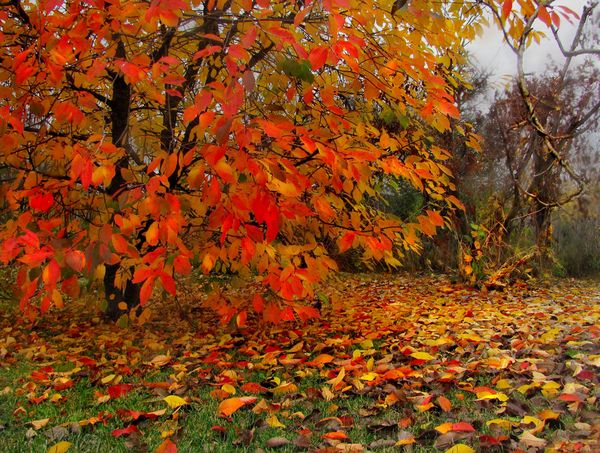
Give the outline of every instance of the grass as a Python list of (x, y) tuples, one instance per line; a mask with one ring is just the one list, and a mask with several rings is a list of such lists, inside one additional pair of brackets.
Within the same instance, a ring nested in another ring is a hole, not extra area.
[[(155, 451), (166, 437), (175, 441), (179, 452), (278, 451), (318, 450), (334, 444), (322, 436), (340, 431), (349, 437), (342, 442), (365, 446), (412, 433), (416, 443), (404, 448), (414, 452), (445, 451), (444, 437), (434, 429), (446, 423), (468, 422), (476, 431), (467, 439), (455, 439), (483, 452), (489, 450), (480, 439), (510, 434), (497, 451), (516, 449), (526, 428), (520, 423), (525, 415), (536, 417), (544, 408), (561, 412), (558, 421), (549, 421), (538, 434), (550, 444), (581, 440), (581, 430), (597, 416), (595, 379), (573, 378), (572, 364), (594, 371), (591, 364), (599, 351), (593, 340), (598, 317), (598, 295), (588, 288), (570, 287), (562, 298), (560, 291), (527, 289), (526, 299), (517, 292), (479, 297), (465, 291), (435, 296), (435, 285), (387, 283), (380, 275), (372, 292), (369, 276), (357, 276), (353, 302), (343, 306), (334, 298), (323, 320), (301, 328), (287, 325), (263, 330), (251, 325), (243, 332), (215, 326), (212, 314), (198, 320), (201, 330), (195, 332), (179, 317), (157, 318), (147, 326), (124, 329), (101, 322), (96, 314), (75, 305), (32, 324), (18, 319), (13, 306), (0, 306), (0, 432), (3, 452), (43, 452), (62, 439), (72, 444), (70, 451), (89, 452)], [(256, 402), (240, 409), (227, 419), (217, 415), (225, 383), (231, 383), (238, 396), (249, 395), (240, 389), (246, 382), (256, 382), (269, 390), (255, 397), (266, 400), (269, 410), (253, 413)], [(557, 398), (542, 398), (538, 387), (527, 397), (516, 388), (542, 378), (563, 385), (573, 381), (585, 401), (574, 411)], [(473, 388), (495, 388), (499, 379), (510, 379), (515, 385), (503, 391), (514, 405), (527, 408), (522, 414), (502, 414), (502, 401), (478, 401)], [(116, 381), (102, 382), (109, 374), (134, 388), (119, 398), (101, 398)], [(147, 412), (166, 410), (156, 418), (130, 421), (120, 410)], [(410, 377), (378, 381), (387, 370), (408, 368), (417, 374)], [(504, 368), (495, 369), (486, 364), (500, 350), (513, 360)], [(173, 411), (163, 399), (169, 394), (182, 395), (189, 403)], [(487, 425), (486, 421), (501, 418), (516, 423), (508, 433)], [(273, 390), (282, 380), (298, 387), (286, 395)], [(115, 431), (134, 424), (140, 433), (115, 437)], [(415, 361), (409, 355), (414, 351), (431, 353), (433, 360)], [(435, 401), (442, 394), (451, 402), (450, 412), (444, 412)], [(485, 339), (479, 343), (459, 339), (461, 335), (476, 332)], [(331, 355), (332, 360), (318, 366), (306, 364), (323, 354)], [(344, 369), (346, 374), (340, 389), (333, 389), (330, 383)], [(73, 387), (62, 390), (54, 388), (61, 378), (73, 380)], [(309, 447), (300, 448), (291, 444), (306, 432)], [(287, 439), (290, 443), (274, 449), (267, 446), (277, 437)], [(472, 310), (472, 318), (463, 323), (453, 315)], [(432, 406), (419, 411), (418, 402), (430, 396)], [(39, 372), (52, 366), (48, 381), (40, 380)], [(146, 383), (168, 383), (172, 389), (153, 388)], [(454, 367), (459, 367), (450, 381), (440, 379)], [(562, 331), (554, 337), (542, 335), (554, 327)], [(168, 356), (165, 364), (153, 365), (151, 360)], [(397, 451), (403, 447), (380, 447), (376, 451)], [(96, 361), (95, 366), (81, 364), (82, 357)], [(583, 441), (594, 447), (593, 431)], [(420, 307), (405, 304), (411, 294)], [(377, 379), (363, 378), (373, 371)], [(347, 294), (351, 284), (337, 293)], [(449, 337), (452, 347), (442, 347)], [(394, 393), (399, 401), (387, 400)], [(45, 394), (46, 400), (32, 400)], [(51, 402), (58, 393), (63, 398)], [(517, 327), (527, 326), (524, 334)]]

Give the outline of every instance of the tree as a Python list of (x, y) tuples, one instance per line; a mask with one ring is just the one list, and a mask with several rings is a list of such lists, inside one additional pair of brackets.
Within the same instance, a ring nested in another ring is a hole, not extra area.
[[(502, 222), (503, 229), (508, 233), (514, 228), (516, 219), (531, 218), (535, 234), (539, 267), (543, 268), (548, 260), (551, 235), (551, 215), (553, 210), (580, 196), (584, 191), (586, 177), (573, 165), (578, 143), (583, 133), (597, 126), (600, 119), (600, 100), (589, 93), (596, 93), (600, 87), (600, 74), (597, 63), (589, 57), (600, 54), (597, 26), (599, 15), (593, 16), (598, 2), (589, 2), (580, 15), (555, 1), (540, 1), (521, 5), (521, 11), (517, 13), (512, 8), (512, 0), (503, 2), (502, 9), (488, 4), (517, 60), (517, 77), (507, 93), (496, 98), (490, 112), (485, 133), (494, 152), (500, 151), (499, 157), (505, 162), (504, 179), (509, 179), (510, 207)], [(534, 41), (539, 41), (544, 35), (539, 26), (552, 35), (564, 58), (558, 63), (549, 67), (544, 76), (526, 75), (524, 68), (527, 48)], [(558, 33), (561, 18), (576, 22), (576, 31), (570, 43), (565, 45)]]
[[(462, 62), (461, 38), (474, 36), (479, 5), (415, 0), (391, 13), (391, 2), (341, 0), (282, 2), (263, 0), (121, 0), (62, 0), (28, 1), (13, 0), (2, 5), (0, 43), (0, 158), (4, 222), (0, 231), (0, 262), (19, 264), (20, 307), (31, 316), (63, 304), (63, 294), (76, 298), (82, 281), (102, 280), (112, 320), (138, 306), (145, 307), (156, 286), (175, 296), (177, 277), (198, 266), (206, 273), (223, 270), (258, 279), (264, 291), (243, 300), (226, 300), (216, 293), (208, 302), (226, 320), (243, 324), (249, 303), (268, 320), (311, 318), (317, 311), (297, 302), (313, 295), (313, 284), (336, 267), (321, 242), (328, 238), (337, 241), (339, 250), (362, 247), (364, 256), (396, 264), (403, 249), (417, 249), (419, 234), (431, 235), (445, 223), (443, 213), (460, 203), (446, 191), (453, 188), (451, 173), (444, 164), (451, 152), (436, 145), (426, 131), (431, 127), (443, 132), (458, 113), (451, 92), (463, 82), (451, 63)], [(404, 178), (433, 201), (412, 222), (389, 218), (361, 201), (378, 195), (374, 188), (382, 173)], [(381, 118), (402, 127), (378, 128)]]

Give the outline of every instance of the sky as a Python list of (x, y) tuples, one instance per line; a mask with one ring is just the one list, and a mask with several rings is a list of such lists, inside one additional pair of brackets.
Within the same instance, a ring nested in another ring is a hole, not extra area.
[[(492, 88), (500, 89), (506, 85), (516, 73), (516, 56), (506, 44), (500, 31), (494, 25), (486, 29), (484, 34), (469, 45), (469, 50), (476, 59), (477, 66), (489, 72), (491, 76), (491, 84)], [(525, 72), (542, 72), (550, 58), (560, 61), (562, 56), (553, 36), (546, 26), (542, 27), (548, 31), (548, 36), (540, 45), (534, 44), (527, 49), (525, 56)], [(571, 24), (562, 18), (559, 34), (565, 46), (570, 43), (576, 29), (576, 24)], [(580, 14), (587, 0), (559, 0), (554, 4), (566, 6)]]

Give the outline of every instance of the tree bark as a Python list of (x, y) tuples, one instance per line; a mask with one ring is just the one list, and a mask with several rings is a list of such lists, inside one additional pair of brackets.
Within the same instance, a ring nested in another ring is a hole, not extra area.
[[(131, 278), (127, 278), (121, 288), (117, 283), (117, 277), (121, 266), (121, 262), (105, 266), (105, 274), (103, 280), (106, 300), (108, 304), (106, 314), (111, 320), (115, 320), (140, 304), (140, 295), (141, 283), (132, 283)], [(111, 126), (112, 142), (115, 146), (127, 149), (128, 145), (128, 135), (131, 97), (131, 89), (125, 80), (123, 74), (113, 74), (112, 96), (109, 106), (111, 114)], [(126, 187), (126, 182), (121, 172), (129, 166), (129, 158), (127, 154), (117, 162), (115, 175), (107, 190), (107, 195), (114, 199), (118, 197)], [(115, 55), (118, 58), (125, 59), (126, 54), (123, 42), (119, 41)]]

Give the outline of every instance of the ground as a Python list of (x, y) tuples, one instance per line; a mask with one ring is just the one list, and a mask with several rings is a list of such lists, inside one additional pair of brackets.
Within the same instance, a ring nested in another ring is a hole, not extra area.
[(91, 293), (33, 322), (21, 319), (9, 304), (0, 308), (0, 431), (3, 452), (44, 451), (163, 451), (197, 452), (206, 451), (454, 451), (600, 451), (600, 430), (598, 376), (600, 364), (600, 285), (596, 282), (562, 280), (551, 283), (517, 283), (500, 291), (479, 290), (451, 283), (446, 278), (379, 274), (375, 275), (344, 275), (322, 287), (320, 298), (322, 318), (305, 324), (289, 322), (274, 326), (250, 317), (246, 328), (219, 325), (214, 313), (202, 308), (203, 285), (190, 285), (178, 304), (169, 299), (157, 302), (154, 317), (143, 325), (120, 326), (107, 323), (96, 311), (98, 296)]

